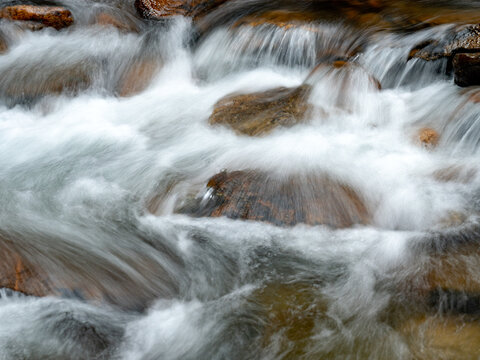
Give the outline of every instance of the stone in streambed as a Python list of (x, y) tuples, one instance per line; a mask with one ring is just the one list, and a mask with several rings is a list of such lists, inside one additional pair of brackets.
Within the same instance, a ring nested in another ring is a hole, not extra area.
[(3, 34), (0, 31), (0, 54), (7, 52), (8, 48), (8, 44)]
[(423, 128), (419, 130), (418, 135), (418, 141), (419, 139), (421, 145), (427, 148), (433, 148), (437, 146), (440, 138), (440, 136), (437, 131), (431, 128)]
[(62, 7), (54, 6), (19, 5), (3, 7), (0, 11), (0, 18), (9, 19), (7, 20), (23, 21), (36, 22), (48, 27), (52, 27), (58, 30), (65, 28), (73, 24), (74, 20), (71, 12), (67, 9)]
[(290, 127), (303, 121), (306, 114), (310, 107), (307, 101), (311, 88), (308, 84), (295, 88), (286, 88), (282, 87), (262, 92), (258, 92), (249, 94), (240, 94), (228, 95), (216, 103), (212, 114), (209, 119), (210, 125), (226, 125), (233, 129), (240, 134), (252, 136), (262, 135), (270, 132), (277, 127)]
[(342, 92), (343, 92), (352, 86), (356, 81), (357, 85), (361, 81), (364, 83), (366, 90), (381, 90), (382, 86), (379, 80), (369, 73), (360, 65), (351, 61), (349, 57), (334, 57), (327, 57), (323, 60), (319, 62), (307, 77), (306, 82), (315, 81), (317, 76), (331, 75), (336, 77), (338, 85)]
[(204, 15), (211, 10), (225, 2), (227, 0), (135, 0), (135, 6), (140, 15), (145, 18), (158, 20), (174, 16), (199, 17)]
[[(480, 51), (477, 53), (459, 53), (454, 56), (452, 61), (454, 76), (455, 83), (460, 86), (463, 87), (478, 85), (480, 85)], [(480, 41), (480, 34), (479, 39)]]
[(209, 180), (207, 186), (209, 190), (208, 201), (199, 201), (190, 207), (184, 207), (178, 211), (194, 216), (218, 217), (223, 216), (234, 219), (252, 220), (266, 222), (281, 226), (293, 226), (300, 223), (311, 225), (326, 225), (336, 228), (345, 228), (357, 224), (368, 224), (370, 220), (370, 214), (362, 199), (354, 189), (347, 185), (323, 175), (291, 176), (279, 178), (260, 171), (234, 171), (219, 173)]
[(437, 60), (441, 58), (451, 58), (457, 53), (474, 52), (478, 50), (480, 53), (480, 25), (470, 25), (466, 26), (458, 27), (452, 30), (440, 41), (436, 40), (426, 41), (414, 47), (411, 57), (428, 61)]
[(464, 87), (476, 85), (480, 85), (480, 25), (471, 25), (454, 28), (441, 40), (430, 40), (418, 45), (411, 50), (409, 59), (413, 58), (428, 61), (433, 61), (441, 59), (447, 59), (449, 66), (453, 71), (455, 83), (459, 86)]
[(75, 94), (86, 89), (92, 84), (94, 72), (98, 70), (97, 64), (85, 62), (81, 64), (61, 65), (45, 68), (40, 72), (39, 67), (34, 64), (22, 63), (24, 64), (15, 63), (10, 66), (7, 71), (0, 73), (0, 96), (14, 104), (19, 103), (30, 103), (44, 96), (66, 94)]
[(148, 59), (139, 59), (129, 66), (121, 78), (117, 87), (117, 94), (122, 97), (127, 97), (135, 95), (146, 89), (161, 66), (160, 62), (155, 59), (152, 58)]
[(123, 32), (138, 32), (138, 28), (132, 21), (128, 21), (117, 16), (113, 14), (105, 12), (100, 12), (95, 17), (94, 24), (107, 27), (111, 26)]
[(38, 296), (46, 296), (52, 293), (52, 290), (48, 284), (48, 280), (37, 267), (23, 257), (4, 239), (0, 239), (0, 253), (2, 260), (0, 263), (0, 288), (7, 288), (27, 295)]
[(280, 347), (277, 351), (282, 354), (285, 358), (298, 358), (305, 354), (307, 348), (314, 343), (315, 323), (326, 318), (325, 314), (328, 308), (325, 300), (321, 298), (315, 290), (315, 286), (307, 283), (293, 283), (289, 284), (273, 283), (265, 286), (255, 291), (249, 296), (248, 300), (255, 305), (259, 314), (262, 318), (262, 335), (261, 342), (263, 347), (267, 348), (269, 344), (275, 343)]
[(411, 352), (415, 359), (423, 360), (438, 359), (477, 359), (480, 355), (480, 326), (478, 319), (458, 316), (445, 316), (447, 317), (429, 315), (415, 317), (407, 321), (400, 327), (399, 331), (404, 337)]

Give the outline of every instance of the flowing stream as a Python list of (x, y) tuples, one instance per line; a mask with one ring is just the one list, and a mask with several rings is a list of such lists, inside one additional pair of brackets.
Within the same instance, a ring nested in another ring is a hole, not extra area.
[[(477, 247), (480, 203), (480, 104), (469, 100), (476, 88), (458, 88), (446, 73), (446, 61), (406, 60), (412, 47), (449, 30), (449, 24), (410, 32), (394, 32), (355, 28), (339, 20), (315, 21), (307, 27), (237, 26), (219, 24), (199, 35), (188, 18), (145, 24), (135, 14), (133, 4), (113, 1), (97, 4), (72, 0), (61, 2), (72, 10), (77, 25), (65, 30), (22, 31), (14, 23), (0, 22), (0, 29), (9, 40), (9, 49), (0, 59), (0, 237), (44, 271), (60, 290), (56, 296), (35, 297), (0, 289), (0, 359), (444, 359), (475, 359), (480, 353), (480, 325), (476, 310), (445, 309), (454, 295), (428, 291), (429, 272), (441, 260), (469, 284), (480, 284), (480, 254)], [(372, 216), (371, 224), (339, 229), (322, 226), (279, 227), (267, 223), (220, 218), (195, 218), (175, 212), (183, 198), (204, 193), (208, 179), (223, 170), (254, 169), (282, 175), (324, 174), (352, 185), (363, 197)], [(257, 92), (279, 87), (296, 87), (307, 81), (314, 87), (308, 100), (313, 107), (306, 122), (259, 137), (240, 136), (227, 127), (209, 125), (208, 120), (216, 102), (228, 94)], [(334, 50), (346, 54), (361, 45), (355, 61), (382, 84), (382, 90), (373, 89), (361, 72), (345, 83), (328, 70), (308, 76), (317, 63), (317, 54)], [(125, 69), (141, 57), (157, 67), (147, 88), (133, 96), (119, 97), (117, 84)], [(43, 91), (62, 68), (88, 72), (88, 87), (41, 96)], [(94, 13), (101, 7), (117, 13), (142, 30), (138, 34), (89, 24)], [(437, 147), (429, 149), (415, 141), (420, 128), (433, 128), (441, 134)], [(453, 328), (453, 350), (448, 348), (449, 330)], [(456, 297), (475, 291), (454, 289)], [(148, 210), (154, 198), (155, 211)]]

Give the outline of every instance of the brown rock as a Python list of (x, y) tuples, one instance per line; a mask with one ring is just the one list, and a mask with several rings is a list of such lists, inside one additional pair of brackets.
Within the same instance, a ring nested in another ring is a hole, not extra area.
[(237, 133), (252, 136), (262, 135), (272, 131), (275, 128), (279, 126), (289, 127), (301, 122), (310, 107), (306, 100), (312, 88), (306, 84), (296, 88), (286, 88), (282, 87), (262, 92), (239, 95), (229, 95), (217, 102), (214, 107), (214, 110), (209, 119), (209, 124), (214, 125), (218, 124), (227, 125), (234, 129)]
[(1, 239), (2, 243), (0, 245), (0, 254), (2, 258), (2, 262), (0, 264), (0, 288), (6, 288), (29, 295), (36, 296), (46, 296), (53, 293), (48, 284), (48, 280), (33, 264), (29, 262), (16, 251), (5, 240)]
[(123, 20), (112, 14), (107, 13), (103, 12), (98, 14), (95, 18), (95, 24), (103, 26), (112, 26), (123, 32), (138, 32), (138, 28), (132, 22), (128, 22)]
[(160, 19), (178, 15), (190, 17), (200, 17), (204, 15), (209, 11), (228, 0), (135, 0), (135, 7), (142, 17), (150, 19)]
[(433, 129), (429, 128), (423, 128), (419, 130), (418, 137), (419, 140), (422, 145), (428, 148), (432, 148), (437, 146), (440, 138), (438, 132)]
[(429, 61), (447, 57), (448, 58), (453, 57), (456, 53), (480, 51), (480, 25), (469, 25), (455, 28), (440, 41), (426, 41), (419, 45), (415, 46), (411, 53), (412, 57)]
[(0, 54), (7, 52), (8, 48), (7, 42), (1, 33), (0, 34)]
[(445, 182), (457, 182), (466, 184), (472, 181), (476, 174), (476, 170), (471, 168), (466, 168), (462, 166), (457, 165), (453, 165), (448, 167), (438, 170), (433, 173), (434, 178), (438, 181)]
[[(289, 359), (295, 359), (306, 353), (307, 348), (314, 341), (312, 337), (315, 333), (315, 324), (326, 317), (325, 313), (328, 310), (326, 301), (319, 296), (312, 284), (302, 283), (283, 284), (273, 283), (255, 291), (248, 299), (259, 307), (259, 312), (263, 319), (262, 343), (263, 347), (268, 347), (268, 344), (278, 340), (281, 348), (277, 351)], [(277, 336), (282, 333), (281, 339)]]
[(119, 83), (118, 88), (118, 92), (119, 96), (124, 97), (132, 96), (141, 92), (146, 89), (152, 79), (158, 70), (160, 66), (157, 60), (149, 59), (143, 59), (137, 61), (130, 66), (127, 71), (122, 77)]
[(22, 5), (17, 5), (15, 6), (8, 6), (0, 10), (0, 18), (3, 18), (11, 20), (26, 21), (31, 21), (40, 23), (45, 26), (52, 27), (58, 30), (72, 25), (74, 21), (73, 17), (70, 11), (62, 7), (46, 6)]
[(330, 73), (338, 78), (338, 82), (343, 91), (347, 90), (351, 83), (355, 74), (363, 76), (370, 88), (378, 90), (383, 89), (380, 81), (370, 74), (360, 65), (352, 61), (347, 57), (337, 57), (327, 57), (314, 68), (307, 77), (307, 81), (314, 79), (317, 74), (325, 75), (323, 73)]
[(359, 195), (347, 185), (331, 179), (326, 176), (289, 176), (285, 178), (276, 178), (265, 173), (254, 171), (236, 171), (232, 172), (223, 172), (216, 175), (209, 180), (207, 186), (212, 194), (207, 202), (203, 201), (189, 209), (183, 208), (178, 211), (195, 216), (202, 216), (217, 217), (224, 216), (234, 219), (240, 219), (262, 221), (281, 226), (293, 226), (299, 223), (304, 223), (310, 225), (328, 225), (335, 228), (342, 228), (349, 227), (355, 224), (367, 224), (370, 220), (369, 212)]
[(11, 69), (0, 74), (0, 95), (9, 99), (22, 102), (34, 100), (40, 97), (48, 95), (58, 95), (62, 93), (73, 94), (86, 89), (92, 84), (92, 69), (86, 64), (81, 64), (65, 66), (61, 66), (53, 68), (43, 69), (39, 72), (38, 67), (32, 66), (28, 68), (20, 67), (15, 66)]
[(27, 295), (39, 297), (50, 296), (65, 297), (74, 297), (88, 301), (107, 303), (131, 310), (142, 310), (157, 298), (170, 296), (176, 289), (161, 264), (147, 254), (135, 251), (124, 254), (109, 254), (122, 263), (125, 267), (117, 267), (103, 258), (95, 255), (82, 253), (86, 251), (73, 246), (58, 254), (53, 249), (36, 248), (34, 244), (28, 244), (21, 241), (16, 243), (0, 238), (0, 288), (7, 288)]
[(478, 278), (478, 272), (480, 269), (480, 262), (478, 258), (478, 252), (475, 246), (464, 246), (458, 251), (453, 251), (442, 254), (431, 259), (426, 277), (426, 282), (427, 288), (431, 291), (438, 289), (473, 294), (480, 294), (480, 278)]
[(469, 100), (470, 101), (473, 103), (477, 104), (480, 103), (480, 91), (477, 91), (470, 95)]
[[(469, 86), (480, 85), (480, 46), (478, 53), (460, 53), (455, 55), (452, 62), (454, 74), (455, 83), (460, 86), (465, 87)], [(479, 36), (479, 46), (480, 44), (480, 34)]]
[(301, 12), (285, 10), (272, 10), (274, 11), (269, 11), (251, 15), (244, 17), (235, 23), (232, 27), (236, 27), (244, 25), (255, 27), (265, 25), (272, 25), (281, 28), (288, 29), (301, 27), (303, 29), (314, 32), (317, 30), (308, 24), (318, 20), (318, 17), (313, 12)]
[(412, 353), (415, 359), (423, 360), (440, 359), (477, 359), (480, 355), (480, 325), (476, 319), (471, 319), (455, 316), (442, 317), (436, 316), (420, 316), (409, 320), (403, 324), (399, 330), (403, 334)]

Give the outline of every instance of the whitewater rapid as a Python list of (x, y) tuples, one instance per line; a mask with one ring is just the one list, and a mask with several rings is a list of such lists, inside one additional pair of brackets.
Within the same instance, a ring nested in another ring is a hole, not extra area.
[[(258, 291), (271, 284), (307, 284), (323, 313), (315, 318), (313, 329), (301, 356), (306, 359), (407, 359), (412, 355), (400, 331), (381, 319), (394, 300), (401, 302), (403, 294), (397, 287), (419, 270), (408, 265), (429, 257), (415, 252), (415, 246), (447, 228), (452, 214), (462, 217), (462, 223), (477, 226), (479, 171), (480, 104), (466, 101), (471, 93), (456, 87), (451, 78), (438, 76), (440, 63), (405, 62), (412, 45), (446, 29), (440, 27), (409, 35), (377, 34), (356, 61), (382, 83), (382, 90), (372, 89), (358, 74), (347, 88), (339, 88), (336, 75), (325, 71), (310, 80), (314, 88), (308, 100), (314, 107), (307, 122), (257, 138), (236, 135), (231, 129), (207, 124), (215, 102), (233, 92), (249, 93), (279, 87), (300, 86), (316, 64), (316, 52), (339, 47), (346, 52), (357, 46), (362, 36), (341, 23), (316, 24), (317, 32), (304, 29), (236, 28), (219, 27), (191, 46), (192, 24), (183, 18), (168, 24), (155, 26), (146, 34), (126, 34), (113, 28), (106, 30), (94, 26), (59, 32), (48, 30), (18, 35), (9, 52), (0, 57), (0, 72), (9, 72), (4, 82), (17, 82), (22, 73), (38, 78), (59, 67), (82, 63), (94, 72), (92, 86), (76, 95), (47, 96), (30, 102), (0, 102), (0, 235), (13, 241), (54, 277), (60, 273), (59, 282), (77, 281), (111, 293), (115, 301), (102, 303), (84, 301), (74, 296), (37, 298), (2, 292), (0, 302), (0, 359), (276, 359), (285, 358), (298, 345), (280, 325), (277, 333), (266, 338), (269, 305), (258, 299)], [(363, 195), (372, 214), (372, 224), (335, 231), (325, 226), (282, 228), (262, 223), (221, 218), (192, 218), (174, 213), (181, 199), (204, 192), (207, 179), (223, 170), (259, 169), (275, 174), (329, 174), (332, 178), (348, 182)], [(147, 52), (157, 59), (160, 67), (147, 89), (131, 97), (120, 98), (114, 95), (114, 85), (122, 69), (137, 55)], [(442, 134), (438, 149), (426, 149), (414, 141), (419, 128), (433, 126)], [(439, 181), (434, 174), (455, 165), (469, 175), (466, 181)], [(152, 214), (147, 208), (154, 197), (158, 205)], [(340, 97), (349, 100), (346, 108), (338, 107)], [(137, 298), (156, 298), (145, 306)]]

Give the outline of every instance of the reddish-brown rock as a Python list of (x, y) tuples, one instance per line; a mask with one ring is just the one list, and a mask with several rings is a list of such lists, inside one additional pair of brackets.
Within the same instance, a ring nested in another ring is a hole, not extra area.
[(135, 0), (135, 6), (140, 15), (149, 19), (160, 19), (178, 15), (190, 17), (199, 17), (206, 14), (206, 13), (228, 0)]
[(8, 288), (28, 295), (39, 296), (46, 296), (52, 293), (52, 289), (48, 286), (48, 279), (38, 270), (36, 266), (23, 257), (8, 241), (0, 238), (0, 253), (2, 260), (0, 263), (0, 288)]
[(328, 57), (323, 61), (320, 62), (310, 73), (307, 77), (307, 81), (314, 79), (319, 74), (324, 75), (328, 73), (338, 78), (338, 85), (343, 91), (348, 89), (355, 75), (363, 77), (368, 87), (377, 90), (381, 90), (382, 88), (380, 81), (370, 74), (360, 65), (354, 62), (350, 61), (350, 59), (345, 57), (337, 57)]
[(422, 145), (428, 148), (432, 148), (437, 146), (439, 141), (440, 137), (437, 131), (431, 128), (423, 128), (419, 130), (418, 135), (418, 139)]
[(130, 21), (125, 21), (124, 19), (120, 19), (119, 17), (109, 13), (103, 12), (97, 14), (95, 18), (95, 24), (103, 26), (111, 26), (116, 28), (121, 31), (126, 32), (138, 32), (138, 28)]
[(24, 21), (31, 21), (40, 23), (45, 26), (52, 27), (58, 30), (69, 26), (73, 24), (74, 20), (71, 12), (65, 8), (61, 7), (51, 6), (20, 5), (19, 5), (5, 7), (0, 10), (0, 18), (3, 18), (11, 20)]
[(291, 283), (287, 284), (271, 283), (255, 291), (249, 296), (248, 301), (255, 304), (259, 309), (259, 314), (262, 318), (262, 346), (267, 347), (273, 343), (281, 349), (276, 350), (288, 359), (297, 359), (302, 357), (315, 342), (315, 325), (326, 318), (325, 314), (328, 309), (328, 304), (313, 284), (305, 283)]
[(278, 178), (263, 172), (253, 171), (236, 171), (232, 172), (223, 172), (216, 175), (209, 180), (207, 186), (211, 192), (211, 196), (208, 202), (204, 201), (190, 208), (184, 208), (179, 211), (195, 216), (202, 216), (217, 217), (224, 216), (234, 219), (254, 220), (268, 222), (281, 226), (292, 226), (299, 223), (303, 223), (311, 225), (328, 225), (335, 228), (342, 228), (349, 227), (355, 224), (367, 224), (370, 220), (370, 215), (363, 201), (356, 191), (347, 185), (323, 175), (293, 176)]
[(8, 46), (7, 42), (3, 36), (1, 32), (0, 34), (0, 54), (4, 53), (8, 50)]
[(303, 12), (284, 10), (275, 10), (273, 11), (268, 11), (249, 15), (238, 20), (233, 26), (234, 27), (245, 25), (255, 27), (265, 25), (272, 25), (281, 28), (288, 29), (301, 27), (302, 29), (315, 32), (316, 30), (308, 24), (319, 19), (316, 14), (311, 12)]
[(43, 69), (39, 72), (38, 67), (32, 66), (25, 68), (11, 67), (13, 68), (0, 74), (0, 95), (13, 101), (28, 102), (43, 96), (64, 94), (75, 94), (91, 86), (93, 71), (97, 69), (93, 63), (91, 68), (87, 63), (65, 66), (61, 66)]
[[(464, 87), (471, 86), (480, 85), (480, 46), (478, 53), (459, 53), (454, 56), (452, 61), (455, 83), (460, 86)], [(480, 33), (478, 38), (480, 43)]]
[(265, 134), (271, 131), (278, 126), (290, 127), (301, 122), (306, 114), (310, 107), (307, 101), (308, 96), (311, 90), (310, 85), (303, 85), (296, 88), (277, 88), (267, 91), (248, 94), (226, 96), (215, 104), (214, 110), (209, 119), (210, 125), (227, 125), (240, 134), (255, 136)]
[(416, 316), (406, 322), (398, 329), (404, 337), (414, 359), (422, 360), (441, 359), (477, 359), (480, 355), (480, 326), (477, 319), (473, 317), (468, 318), (457, 316), (449, 316), (443, 317), (436, 315)]
[(480, 25), (470, 25), (455, 28), (445, 35), (443, 39), (439, 41), (435, 40), (425, 41), (421, 44), (416, 45), (412, 50), (410, 54), (411, 57), (430, 61), (442, 58), (449, 58), (454, 56), (455, 54), (463, 52), (474, 52), (478, 50), (480, 53)]
[(143, 59), (135, 62), (130, 66), (120, 80), (117, 91), (119, 96), (124, 97), (132, 96), (137, 94), (146, 89), (149, 84), (158, 70), (160, 66), (159, 61), (152, 59)]

